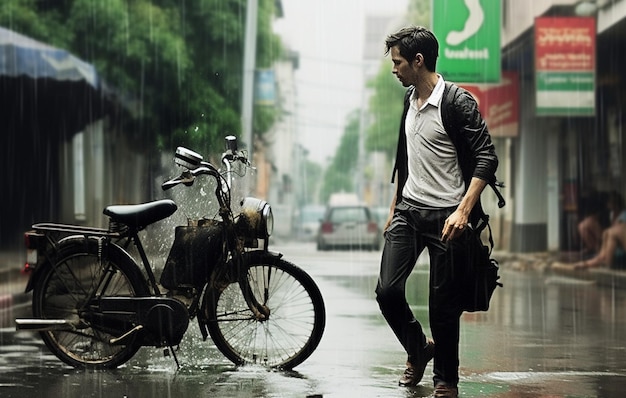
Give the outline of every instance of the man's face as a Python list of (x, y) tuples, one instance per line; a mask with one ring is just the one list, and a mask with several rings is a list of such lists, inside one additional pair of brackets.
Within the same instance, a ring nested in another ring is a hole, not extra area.
[(414, 62), (410, 62), (400, 55), (400, 51), (397, 45), (390, 49), (391, 58), (393, 65), (392, 73), (396, 76), (404, 87), (407, 87), (416, 83), (417, 77), (417, 71), (415, 67)]

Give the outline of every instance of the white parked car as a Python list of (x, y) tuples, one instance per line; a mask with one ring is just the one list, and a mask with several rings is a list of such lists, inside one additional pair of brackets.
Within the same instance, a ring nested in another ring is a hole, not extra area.
[(363, 205), (330, 205), (327, 209), (318, 231), (317, 238), (317, 250), (328, 250), (332, 248), (355, 248), (373, 250), (379, 250), (381, 241), (380, 236), (381, 232), (375, 217), (368, 207)]

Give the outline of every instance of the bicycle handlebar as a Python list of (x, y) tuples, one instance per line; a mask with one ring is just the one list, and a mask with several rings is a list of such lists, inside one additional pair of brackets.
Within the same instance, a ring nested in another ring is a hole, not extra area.
[[(202, 156), (185, 148), (180, 147), (177, 150), (177, 157), (179, 157), (178, 150), (182, 151), (185, 160), (184, 154), (191, 155), (192, 159), (199, 163), (176, 163), (187, 168), (180, 176), (167, 181), (162, 184), (162, 190), (168, 190), (182, 183), (187, 186), (193, 185), (195, 178), (199, 175), (211, 175), (217, 179), (219, 184), (222, 176), (217, 168), (210, 163), (202, 160)], [(226, 182), (229, 188), (232, 186), (232, 163), (238, 161), (247, 166), (251, 166), (248, 160), (246, 151), (239, 151), (237, 148), (237, 141), (236, 137), (230, 135), (225, 138), (226, 142), (226, 151), (221, 154), (221, 162), (225, 165), (227, 178)]]

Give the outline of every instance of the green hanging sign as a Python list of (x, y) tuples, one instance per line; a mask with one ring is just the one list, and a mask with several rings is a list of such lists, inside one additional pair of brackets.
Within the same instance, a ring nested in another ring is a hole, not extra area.
[(432, 0), (433, 30), (438, 39), (440, 47), (437, 70), (446, 80), (471, 83), (496, 83), (500, 81), (501, 71), (500, 31), (501, 27), (501, 0)]

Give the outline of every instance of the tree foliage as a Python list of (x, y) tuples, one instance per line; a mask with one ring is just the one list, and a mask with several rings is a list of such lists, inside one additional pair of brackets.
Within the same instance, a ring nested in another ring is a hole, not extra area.
[(335, 192), (354, 192), (355, 188), (355, 182), (354, 177), (356, 170), (358, 158), (360, 120), (359, 116), (360, 112), (356, 110), (348, 116), (347, 125), (335, 155), (327, 169), (324, 175), (323, 184), (321, 188), (321, 199), (323, 203), (327, 201), (331, 194)]
[[(223, 136), (227, 134), (236, 134), (241, 130), (240, 120), (246, 5), (246, 0), (25, 0), (3, 0), (0, 6), (0, 25), (58, 47), (67, 49), (79, 57), (95, 65), (99, 74), (124, 100), (133, 115), (131, 124), (123, 127), (128, 130), (132, 129), (139, 137), (158, 146), (187, 145), (205, 152), (221, 149)], [(259, 0), (257, 40), (257, 67), (269, 67), (282, 53), (280, 39), (272, 31), (271, 24), (276, 12), (274, 0)], [(253, 127), (255, 134), (262, 134), (273, 124), (277, 113), (273, 108), (256, 106), (254, 114)]]
[(319, 191), (322, 184), (322, 178), (324, 171), (319, 163), (317, 163), (305, 158), (302, 166), (303, 174), (302, 179), (304, 183), (302, 188), (303, 190), (298, 200), (302, 205), (313, 204), (319, 203)]
[(389, 158), (394, 158), (398, 136), (398, 130), (400, 123), (400, 118), (402, 114), (403, 100), (405, 89), (390, 72), (392, 66), (383, 64), (375, 78), (368, 82), (368, 86), (374, 93), (370, 99), (369, 106), (370, 123), (367, 128), (366, 151), (381, 151), (386, 153)]
[[(392, 66), (390, 59), (385, 59), (381, 64), (378, 74), (367, 83), (373, 94), (368, 105), (369, 114), (371, 118), (370, 123), (367, 128), (366, 151), (381, 151), (386, 153), (389, 159), (393, 159), (396, 150), (398, 129), (403, 106), (402, 102), (405, 90), (391, 72)], [(430, 0), (410, 0), (406, 21), (406, 25), (415, 25), (428, 26), (430, 19)]]
[[(405, 90), (392, 73), (392, 65), (390, 59), (384, 59), (381, 63), (378, 73), (366, 83), (372, 92), (366, 112), (370, 121), (365, 128), (365, 152), (381, 151), (387, 154), (387, 159), (394, 160), (399, 129)], [(358, 109), (349, 120), (343, 135), (341, 143), (331, 164), (325, 174), (325, 181), (322, 192), (322, 199), (327, 199), (330, 193), (341, 190), (350, 191), (354, 190), (354, 172), (367, 173), (367, 170), (355, 170), (357, 154), (353, 149), (357, 147), (359, 126)], [(405, 25), (415, 25), (428, 26), (430, 19), (430, 0), (410, 0), (405, 19)], [(347, 154), (351, 155), (351, 160), (346, 159)], [(348, 143), (353, 146), (342, 146)]]

